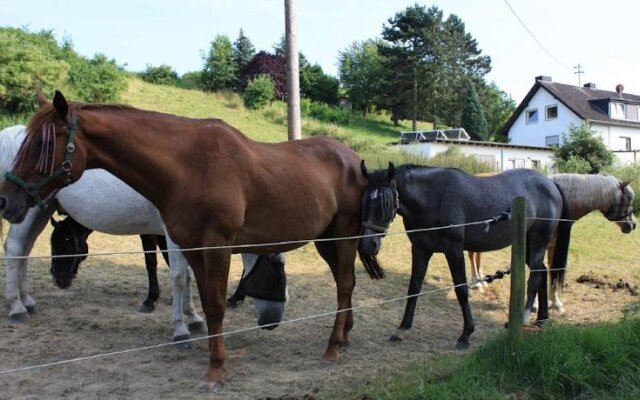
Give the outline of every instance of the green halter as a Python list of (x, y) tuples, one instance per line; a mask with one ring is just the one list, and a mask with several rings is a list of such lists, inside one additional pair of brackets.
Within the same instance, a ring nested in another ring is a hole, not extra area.
[(39, 190), (61, 175), (66, 175), (64, 185), (67, 186), (71, 183), (71, 172), (72, 164), (71, 160), (75, 149), (76, 127), (77, 129), (77, 111), (72, 116), (71, 122), (68, 124), (69, 134), (66, 149), (66, 153), (60, 167), (56, 168), (49, 176), (44, 177), (38, 181), (33, 183), (27, 182), (9, 171), (4, 174), (6, 179), (13, 182), (25, 190), (35, 201), (38, 206), (42, 209), (47, 208), (50, 204), (53, 197), (44, 200), (40, 197)]

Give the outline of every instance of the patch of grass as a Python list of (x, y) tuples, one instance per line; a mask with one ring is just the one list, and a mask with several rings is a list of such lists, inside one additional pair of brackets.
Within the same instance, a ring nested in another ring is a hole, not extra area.
[(607, 323), (590, 326), (549, 326), (540, 334), (529, 334), (518, 353), (509, 353), (505, 334), (499, 334), (470, 356), (464, 358), (447, 356), (430, 365), (421, 363), (400, 372), (395, 372), (364, 388), (357, 388), (358, 392), (339, 396), (345, 398), (380, 399), (526, 399), (583, 398), (614, 399), (627, 399), (640, 397), (640, 319), (636, 316), (614, 323)]

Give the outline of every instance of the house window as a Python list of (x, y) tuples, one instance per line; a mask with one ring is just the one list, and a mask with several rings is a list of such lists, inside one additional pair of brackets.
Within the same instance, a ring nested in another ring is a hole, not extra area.
[(620, 137), (622, 144), (622, 149), (628, 151), (632, 150), (631, 149), (631, 137)]
[(534, 124), (538, 122), (538, 109), (532, 109), (526, 111), (526, 123), (529, 124)]
[(559, 135), (551, 135), (545, 137), (545, 145), (548, 147), (554, 146), (558, 147), (560, 143), (559, 142)]
[(540, 170), (540, 164), (541, 166), (540, 160), (531, 160), (531, 168)]
[(525, 166), (525, 160), (523, 159), (517, 159), (513, 158), (515, 159), (508, 159), (507, 161), (508, 169), (519, 168), (524, 168)]
[(626, 119), (626, 111), (625, 104), (623, 103), (615, 102), (611, 102), (610, 107), (610, 116), (611, 118), (622, 119)]
[(554, 106), (547, 106), (545, 110), (546, 114), (546, 120), (550, 120), (557, 119), (558, 115), (558, 109), (557, 105), (552, 105)]

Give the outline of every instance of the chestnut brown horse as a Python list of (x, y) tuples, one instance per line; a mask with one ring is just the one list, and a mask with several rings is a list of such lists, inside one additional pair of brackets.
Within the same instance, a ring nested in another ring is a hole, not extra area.
[[(43, 203), (61, 187), (78, 179), (86, 168), (102, 168), (112, 173), (151, 201), (158, 209), (172, 239), (183, 249), (206, 247), (214, 248), (183, 252), (194, 272), (208, 326), (210, 356), (207, 370), (197, 389), (203, 391), (218, 391), (224, 384), (225, 349), (222, 336), (231, 253), (248, 252), (266, 254), (288, 251), (302, 246), (306, 241), (318, 238), (348, 237), (360, 234), (362, 201), (366, 180), (360, 172), (360, 158), (351, 149), (332, 139), (320, 137), (274, 144), (255, 142), (225, 122), (215, 119), (193, 119), (137, 109), (128, 106), (70, 103), (57, 91), (52, 103), (40, 98), (41, 107), (28, 124), (27, 137), (5, 182), (0, 189), (0, 214), (11, 222), (20, 222), (30, 206)], [(337, 286), (338, 309), (347, 311), (337, 313), (324, 358), (331, 361), (337, 361), (341, 346), (348, 342), (348, 334), (353, 325), (352, 294), (355, 284), (354, 265), (358, 244), (358, 239), (350, 238), (343, 240), (315, 241), (316, 249), (330, 267)], [(373, 258), (365, 257), (365, 266), (372, 277), (382, 277), (383, 273)], [(237, 245), (268, 244), (261, 246), (237, 247)]]

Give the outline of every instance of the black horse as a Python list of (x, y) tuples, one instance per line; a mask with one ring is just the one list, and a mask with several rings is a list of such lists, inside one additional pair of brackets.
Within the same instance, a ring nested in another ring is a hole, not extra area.
[[(235, 293), (228, 299), (228, 305), (234, 307), (241, 303), (247, 295), (253, 298), (259, 316), (258, 325), (269, 324), (265, 329), (272, 329), (276, 327), (272, 321), (281, 321), (284, 313), (284, 305), (287, 299), (285, 264), (285, 257), (283, 253), (266, 255), (243, 254), (244, 268), (242, 276)], [(68, 288), (77, 274), (81, 262), (85, 260), (88, 253), (88, 237), (93, 231), (88, 229), (69, 216), (59, 222), (52, 218), (51, 223), (54, 227), (51, 237), (51, 247), (52, 255), (70, 255), (71, 257), (52, 258), (51, 273), (55, 285), (60, 288)], [(165, 262), (169, 265), (166, 241), (165, 237), (160, 235), (140, 235), (145, 254), (145, 261), (149, 282), (149, 290), (147, 298), (137, 311), (148, 313), (154, 310), (160, 293), (157, 276), (157, 266), (156, 247), (161, 249)]]
[[(51, 272), (54, 284), (58, 287), (64, 289), (70, 287), (78, 271), (80, 263), (85, 259), (88, 252), (87, 240), (93, 230), (86, 228), (69, 216), (59, 222), (51, 217), (51, 223), (54, 228), (50, 239), (52, 255), (74, 255), (74, 257), (52, 258)], [(160, 235), (140, 235), (144, 254), (149, 283), (148, 295), (139, 308), (137, 312), (150, 313), (154, 311), (160, 293), (157, 276), (157, 268), (158, 262), (155, 250), (159, 248), (167, 265), (169, 264), (166, 241), (165, 237)]]
[[(412, 269), (408, 293), (412, 297), (408, 298), (403, 320), (392, 340), (401, 340), (403, 332), (411, 328), (417, 300), (416, 294), (420, 293), (430, 259), (435, 252), (444, 253), (447, 260), (464, 320), (463, 331), (457, 342), (456, 349), (468, 349), (469, 339), (474, 330), (474, 322), (469, 305), (464, 250), (483, 252), (504, 248), (512, 244), (511, 222), (498, 222), (494, 224), (469, 224), (480, 221), (487, 221), (504, 213), (510, 209), (514, 197), (525, 196), (527, 206), (527, 250), (526, 261), (532, 272), (529, 277), (525, 313), (526, 322), (536, 294), (539, 294), (539, 311), (536, 322), (541, 323), (548, 318), (546, 267), (543, 262), (546, 248), (554, 232), (558, 231), (557, 246), (553, 264), (555, 268), (565, 268), (567, 258), (571, 223), (563, 220), (569, 219), (568, 206), (560, 189), (544, 175), (530, 169), (514, 169), (489, 177), (477, 177), (453, 168), (439, 168), (405, 165), (396, 168), (390, 163), (388, 169), (368, 174), (363, 161), (360, 168), (369, 181), (363, 199), (363, 234), (385, 233), (396, 213), (402, 215), (406, 231), (443, 227), (443, 229), (417, 231), (407, 233), (412, 246)], [(365, 254), (376, 255), (380, 249), (381, 235), (362, 237), (360, 247)]]

